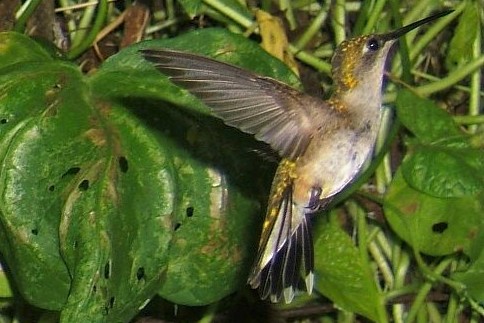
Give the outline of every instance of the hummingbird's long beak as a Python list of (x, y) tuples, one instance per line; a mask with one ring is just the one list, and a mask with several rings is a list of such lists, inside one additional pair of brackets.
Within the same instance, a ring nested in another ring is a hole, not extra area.
[(447, 15), (453, 12), (455, 10), (446, 10), (448, 11), (443, 11), (423, 19), (402, 27), (398, 29), (388, 33), (381, 35), (384, 41), (396, 40), (397, 39), (403, 35), (420, 26), (428, 23), (439, 18)]

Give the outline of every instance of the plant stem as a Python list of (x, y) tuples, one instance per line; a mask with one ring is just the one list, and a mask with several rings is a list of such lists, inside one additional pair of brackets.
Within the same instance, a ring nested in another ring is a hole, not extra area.
[(290, 0), (280, 0), (280, 8), (282, 12), (285, 12), (285, 16), (287, 20), (290, 30), (294, 30), (297, 26), (297, 23), (294, 14), (291, 2)]
[(97, 14), (93, 25), (86, 37), (85, 36), (78, 46), (72, 48), (67, 55), (68, 59), (73, 59), (77, 57), (90, 47), (96, 38), (97, 34), (101, 30), (107, 15), (108, 9), (108, 0), (100, 0), (97, 10)]
[(453, 118), (455, 122), (461, 125), (478, 124), (484, 124), (484, 114), (480, 114), (482, 115), (470, 116), (472, 115), (454, 116)]
[(378, 20), (381, 19), (381, 13), (387, 1), (385, 0), (377, 0), (372, 9), (370, 12), (370, 17), (369, 15), (368, 20), (363, 30), (362, 34), (368, 34), (374, 31), (375, 26)]
[(14, 31), (19, 32), (24, 32), (25, 26), (28, 20), (42, 0), (32, 0), (25, 2), (23, 6), (21, 7), (20, 14), (14, 27)]
[(305, 51), (299, 50), (293, 46), (294, 45), (289, 44), (288, 48), (291, 53), (301, 61), (313, 67), (319, 71), (328, 75), (331, 75), (331, 64), (328, 63)]
[(236, 22), (245, 28), (250, 28), (254, 23), (252, 19), (245, 16), (235, 10), (221, 1), (217, 0), (203, 0), (203, 2), (212, 7), (218, 11)]
[(345, 17), (345, 0), (336, 0), (334, 5), (332, 14), (331, 19), (331, 24), (333, 28), (335, 42), (336, 46), (346, 39), (346, 35), (345, 32), (346, 28)]
[(415, 88), (415, 90), (419, 95), (426, 96), (450, 87), (454, 85), (469, 75), (478, 70), (484, 66), (484, 55), (482, 55), (461, 68), (457, 69), (448, 75), (447, 77), (435, 82), (431, 83)]
[[(477, 70), (471, 75), (471, 91), (469, 101), (469, 110), (468, 114), (472, 116), (479, 115), (480, 111), (480, 107), (481, 101), (480, 93), (482, 77), (481, 71)], [(476, 59), (484, 55), (481, 51), (482, 39), (481, 41), (482, 33), (479, 22), (477, 23), (476, 30), (476, 37), (473, 44), (473, 58)], [(471, 133), (475, 133), (477, 130), (477, 125), (473, 125), (468, 128)], [(479, 8), (475, 9), (479, 12)], [(474, 4), (477, 6), (477, 3)]]
[[(409, 310), (406, 322), (414, 322), (417, 317), (418, 313), (420, 309), (424, 304), (427, 295), (430, 291), (432, 287), (432, 282), (425, 282), (420, 289), (416, 296), (414, 301)], [(433, 270), (432, 274), (436, 276), (440, 276), (440, 275), (447, 267), (452, 261), (452, 258), (447, 258), (440, 262), (434, 270)]]
[(312, 21), (309, 26), (305, 31), (294, 44), (294, 47), (298, 49), (303, 49), (319, 31), (326, 20), (328, 16), (328, 6), (324, 5), (320, 10), (316, 17)]

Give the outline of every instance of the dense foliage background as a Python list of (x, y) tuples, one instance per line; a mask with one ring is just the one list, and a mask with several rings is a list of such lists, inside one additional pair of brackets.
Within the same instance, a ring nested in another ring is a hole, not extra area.
[[(323, 3), (313, 0), (281, 1), (195, 0), (111, 1), (87, 2), (63, 0), (1, 0), (0, 75), (0, 264), (1, 322), (27, 322), (218, 321), (262, 322), (303, 320), (329, 322), (375, 321), (382, 322), (479, 322), (484, 315), (484, 210), (483, 45), (484, 10), (480, 1), (335, 1)], [(140, 48), (173, 48), (214, 57), (278, 79), (317, 96), (327, 97), (332, 90), (330, 59), (336, 46), (345, 38), (367, 33), (387, 31), (428, 16), (433, 12), (450, 8), (456, 11), (404, 37), (388, 68), (384, 120), (375, 158), (365, 173), (332, 204), (330, 210), (315, 217), (316, 291), (312, 296), (300, 294), (291, 305), (262, 302), (245, 283), (256, 247), (276, 158), (267, 146), (211, 117), (209, 109), (182, 89), (173, 85), (138, 54)]]

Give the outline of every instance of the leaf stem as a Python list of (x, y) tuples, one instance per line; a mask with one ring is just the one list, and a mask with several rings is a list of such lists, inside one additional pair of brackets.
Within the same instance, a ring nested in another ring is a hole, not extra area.
[(316, 16), (312, 21), (309, 26), (294, 44), (294, 47), (298, 49), (303, 49), (319, 31), (326, 20), (328, 16), (328, 6), (326, 5), (320, 8), (320, 10)]
[(373, 32), (378, 20), (381, 19), (381, 13), (386, 4), (387, 0), (377, 0), (374, 5), (371, 11), (370, 10), (370, 15), (366, 24), (363, 30), (362, 34), (368, 34)]
[(470, 115), (454, 116), (453, 118), (455, 122), (461, 125), (478, 124), (484, 124), (484, 114), (480, 114), (482, 115)]
[(280, 7), (281, 11), (285, 13), (285, 16), (287, 20), (290, 30), (294, 30), (297, 26), (296, 18), (295, 18), (293, 9), (292, 4), (290, 0), (280, 0)]
[(318, 58), (310, 53), (306, 51), (298, 50), (297, 48), (290, 44), (288, 48), (291, 53), (295, 56), (301, 61), (313, 67), (319, 71), (328, 75), (331, 75), (331, 64), (328, 63)]
[(331, 24), (333, 28), (335, 42), (336, 46), (346, 39), (346, 36), (345, 32), (346, 28), (345, 11), (345, 0), (336, 0), (333, 9), (331, 17)]
[(31, 0), (24, 3), (24, 4), (19, 11), (19, 16), (17, 17), (17, 21), (14, 27), (14, 31), (22, 33), (23, 31), (24, 33), (26, 23), (42, 0)]
[(254, 23), (252, 19), (245, 16), (241, 14), (227, 5), (221, 1), (217, 0), (203, 0), (204, 3), (215, 9), (231, 19), (242, 26), (247, 29), (251, 27)]
[(444, 322), (446, 323), (450, 323), (458, 321), (457, 320), (458, 308), (458, 304), (457, 295), (453, 293), (450, 296), (447, 306), (447, 309), (445, 318)]
[(102, 28), (103, 24), (106, 19), (108, 11), (108, 0), (100, 0), (97, 10), (97, 14), (93, 26), (89, 32), (86, 37), (84, 37), (80, 43), (76, 46), (71, 49), (67, 54), (68, 59), (73, 59), (77, 57), (90, 47), (93, 43), (97, 35)]
[[(364, 211), (359, 207), (357, 207), (356, 210), (358, 234), (358, 241), (360, 256), (365, 266), (368, 275), (371, 275), (372, 271), (371, 265), (368, 253), (369, 249), (374, 251), (374, 248), (371, 247), (371, 241), (369, 244), (368, 237), (368, 226), (366, 220), (366, 215)], [(384, 304), (384, 300), (380, 291), (379, 295), (380, 295), (379, 299), (381, 300), (376, 307), (378, 322), (388, 322), (388, 318)], [(382, 260), (379, 257), (378, 260)], [(382, 262), (385, 262), (384, 258)]]
[[(420, 289), (416, 296), (414, 301), (409, 310), (406, 321), (411, 322), (415, 321), (416, 318), (420, 309), (423, 305), (427, 296), (430, 291), (432, 287), (432, 282), (425, 282)], [(443, 271), (448, 267), (453, 260), (453, 258), (447, 258), (442, 260), (432, 272), (432, 276), (440, 276)], [(415, 252), (415, 255), (418, 255), (418, 252)], [(421, 258), (419, 255), (417, 258)]]
[[(481, 87), (482, 75), (480, 70), (476, 70), (471, 77), (471, 86), (470, 84), (471, 91), (469, 101), (469, 108), (468, 115), (473, 116), (479, 115), (480, 111), (481, 101), (480, 91)], [(482, 31), (479, 22), (476, 27), (476, 37), (473, 44), (473, 49), (472, 56), (476, 59), (484, 55), (481, 50), (482, 42)], [(474, 134), (477, 130), (477, 126), (474, 125), (469, 127), (469, 131)], [(479, 12), (479, 8), (475, 9)], [(477, 3), (474, 4), (477, 6)]]
[(426, 96), (450, 87), (456, 84), (461, 80), (484, 66), (484, 55), (482, 55), (466, 65), (456, 70), (451, 73), (446, 77), (438, 81), (421, 86), (414, 89), (419, 95)]

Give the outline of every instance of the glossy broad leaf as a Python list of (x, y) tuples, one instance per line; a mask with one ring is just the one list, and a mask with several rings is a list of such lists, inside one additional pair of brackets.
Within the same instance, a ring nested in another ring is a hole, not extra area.
[(422, 143), (433, 143), (441, 141), (447, 138), (453, 138), (457, 139), (463, 137), (462, 133), (449, 114), (436, 106), (431, 100), (420, 97), (408, 90), (404, 89), (399, 91), (395, 103), (398, 117), (406, 128), (410, 130)]
[(484, 192), (484, 153), (482, 150), (473, 148), (455, 148), (442, 146), (420, 145), (414, 145), (407, 160), (405, 160), (401, 167), (405, 179), (412, 187), (432, 196), (444, 198), (447, 197), (451, 198), (455, 197), (474, 196), (480, 192)]
[[(2, 161), (0, 188), (1, 195), (0, 212), (0, 249), (11, 271), (17, 288), (28, 302), (42, 308), (61, 311), (61, 321), (108, 322), (128, 321), (144, 303), (156, 294), (180, 303), (196, 305), (215, 301), (243, 286), (251, 255), (248, 248), (255, 248), (258, 206), (253, 201), (254, 192), (247, 189), (247, 166), (255, 164), (237, 156), (237, 151), (222, 148), (233, 146), (234, 129), (219, 135), (225, 140), (219, 141), (217, 129), (227, 129), (220, 123), (200, 128), (173, 107), (159, 101), (154, 105), (141, 100), (115, 97), (93, 79), (85, 79), (76, 66), (43, 57), (34, 50), (31, 57), (25, 54), (24, 62), (6, 55), (0, 78), (0, 155)], [(136, 86), (139, 96), (151, 96), (142, 83)], [(197, 154), (217, 145), (217, 156)], [(215, 160), (227, 160), (233, 167), (224, 167)], [(14, 46), (17, 35), (12, 33), (10, 46)], [(117, 79), (111, 79), (109, 87), (116, 88)], [(151, 116), (139, 114), (146, 107)], [(204, 130), (194, 137), (194, 128)], [(257, 166), (251, 171), (258, 173)]]
[[(334, 219), (328, 222), (318, 220), (313, 234), (316, 238), (315, 245), (316, 289), (321, 293), (332, 300), (338, 306), (345, 310), (358, 313), (374, 321), (377, 321), (384, 302), (382, 294), (378, 291), (375, 280), (368, 265), (362, 257), (359, 251), (349, 236), (341, 228)], [(332, 213), (331, 217), (335, 217), (337, 215)]]
[[(7, 97), (20, 102), (2, 101), (2, 111), (8, 118), (2, 129), (5, 134), (0, 142), (2, 163), (1, 177), (2, 207), (2, 224), (9, 244), (4, 253), (21, 292), (30, 303), (43, 308), (62, 310), (63, 320), (81, 319), (88, 321), (133, 316), (143, 302), (154, 294), (160, 282), (160, 277), (166, 268), (171, 233), (173, 184), (164, 173), (169, 173), (166, 157), (161, 153), (159, 145), (150, 146), (145, 134), (131, 132), (135, 126), (125, 129), (114, 123), (116, 119), (110, 114), (110, 122), (106, 123), (107, 116), (98, 112), (109, 113), (108, 105), (94, 105), (86, 100), (87, 87), (82, 81), (80, 73), (72, 67), (49, 63), (27, 66), (3, 77), (14, 77), (19, 86), (31, 84), (30, 92), (24, 88), (27, 100), (11, 95)], [(138, 268), (144, 268), (145, 276), (142, 281), (137, 279)]]

